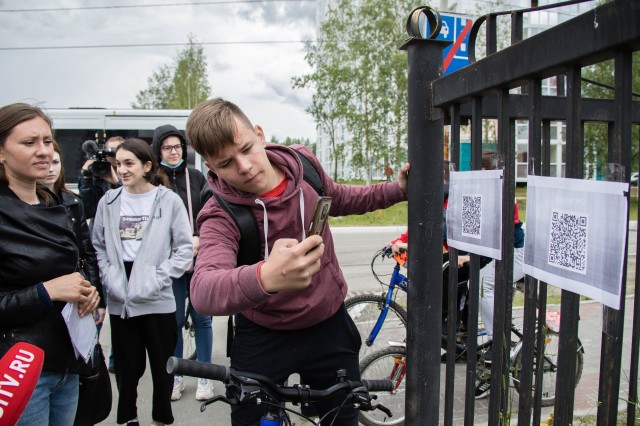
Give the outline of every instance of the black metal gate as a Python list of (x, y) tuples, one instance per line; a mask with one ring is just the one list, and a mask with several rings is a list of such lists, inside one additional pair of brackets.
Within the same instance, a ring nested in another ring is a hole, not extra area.
[[(513, 217), (513, 201), (515, 197), (515, 120), (526, 120), (528, 124), (528, 174), (548, 176), (550, 169), (550, 121), (564, 121), (566, 125), (566, 178), (584, 179), (584, 122), (602, 122), (608, 127), (608, 162), (621, 165), (626, 174), (608, 178), (628, 182), (631, 169), (632, 126), (640, 123), (640, 103), (632, 98), (632, 53), (640, 49), (640, 0), (615, 0), (530, 38), (523, 39), (523, 17), (528, 13), (552, 7), (546, 6), (509, 12), (511, 19), (511, 46), (497, 52), (496, 13), (475, 21), (473, 35), (481, 25), (486, 24), (487, 57), (442, 78), (442, 53), (447, 44), (434, 39), (439, 29), (439, 14), (426, 6), (414, 10), (406, 23), (409, 39), (402, 48), (408, 51), (409, 89), (408, 102), (409, 114), (408, 143), (411, 174), (409, 189), (409, 238), (412, 255), (409, 260), (409, 279), (412, 284), (408, 296), (408, 327), (406, 425), (453, 425), (454, 357), (447, 358), (445, 379), (444, 414), (440, 412), (441, 367), (440, 334), (431, 331), (441, 329), (442, 271), (442, 184), (444, 125), (450, 124), (451, 162), (460, 162), (460, 124), (470, 123), (472, 170), (481, 169), (482, 119), (497, 119), (497, 151), (504, 160), (502, 259), (496, 265), (494, 337), (502, 340), (504, 345), (494, 345), (488, 417), (488, 425), (508, 424), (510, 418), (517, 417), (519, 425), (540, 425), (540, 392), (521, 392), (516, 410), (510, 406), (508, 386), (510, 334), (512, 312), (513, 226), (508, 226)], [(627, 400), (627, 425), (635, 424), (638, 374), (638, 350), (640, 339), (640, 290), (637, 265), (633, 317), (633, 333), (628, 395), (620, 395), (622, 336), (625, 302), (627, 265), (625, 260), (620, 311), (604, 307), (598, 401), (594, 408), (598, 425), (616, 425), (619, 399)], [(554, 418), (554, 425), (573, 425), (578, 324), (581, 298), (575, 293), (563, 291), (561, 297), (561, 327)], [(540, 347), (547, 297), (547, 285), (527, 276), (524, 285), (523, 359), (520, 383), (521, 389), (534, 389), (534, 345)], [(615, 75), (612, 99), (591, 99), (582, 97), (582, 67), (614, 59)], [(474, 396), (476, 346), (470, 339), (464, 397), (464, 425), (472, 425), (476, 417)], [(471, 255), (469, 335), (477, 333), (479, 257)], [(559, 85), (558, 96), (543, 96), (541, 81), (554, 75), (565, 84)], [(457, 269), (451, 268), (449, 291), (449, 315), (454, 311)], [(434, 30), (426, 39), (418, 30), (420, 19), (427, 19)], [(450, 252), (451, 265), (457, 265), (457, 251), (453, 248)]]

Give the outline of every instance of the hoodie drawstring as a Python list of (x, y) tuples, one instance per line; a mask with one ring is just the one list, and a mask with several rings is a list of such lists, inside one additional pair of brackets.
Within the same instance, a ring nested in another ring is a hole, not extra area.
[[(263, 260), (267, 260), (269, 255), (268, 232), (268, 218), (266, 206), (263, 201), (259, 199), (255, 199), (255, 203), (261, 206), (263, 210), (263, 226), (265, 246), (264, 252), (264, 256)], [(302, 228), (302, 240), (306, 239), (306, 233), (304, 221), (304, 197), (303, 193), (302, 188), (299, 188), (300, 198), (300, 208)]]
[(260, 205), (263, 209), (263, 219), (264, 237), (265, 243), (264, 256), (263, 260), (267, 260), (269, 253), (267, 235), (268, 237), (268, 219), (266, 207), (264, 203), (259, 199), (255, 199), (255, 203)]
[(300, 197), (300, 210), (301, 214), (302, 232), (302, 241), (306, 238), (306, 234), (304, 218), (304, 197), (303, 192), (301, 187), (299, 187)]

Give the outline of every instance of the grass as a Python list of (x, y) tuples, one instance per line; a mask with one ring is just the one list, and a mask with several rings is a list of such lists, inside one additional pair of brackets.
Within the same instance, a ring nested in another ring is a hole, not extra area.
[[(355, 215), (343, 217), (332, 217), (328, 220), (331, 226), (406, 226), (407, 222), (408, 202), (401, 202), (387, 209), (379, 210), (361, 215)], [(526, 187), (519, 185), (516, 189), (516, 196), (521, 220), (526, 223), (526, 209), (527, 205), (526, 194)], [(638, 216), (638, 206), (637, 187), (632, 187), (630, 201), (630, 211), (629, 218), (633, 221), (637, 220)], [(365, 184), (361, 181), (350, 181), (349, 184)]]

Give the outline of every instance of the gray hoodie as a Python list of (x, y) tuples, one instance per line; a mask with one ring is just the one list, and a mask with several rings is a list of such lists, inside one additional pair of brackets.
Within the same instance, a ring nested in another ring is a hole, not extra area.
[(102, 283), (107, 295), (107, 304), (110, 314), (119, 315), (124, 318), (150, 314), (175, 312), (176, 308), (172, 287), (172, 279), (180, 277), (192, 266), (193, 256), (193, 248), (188, 215), (179, 196), (163, 186), (159, 186), (153, 205), (153, 209), (131, 272), (130, 279), (127, 280), (122, 257), (122, 244), (119, 233), (120, 206), (122, 187), (108, 191), (99, 202), (93, 226), (92, 239), (96, 251)]

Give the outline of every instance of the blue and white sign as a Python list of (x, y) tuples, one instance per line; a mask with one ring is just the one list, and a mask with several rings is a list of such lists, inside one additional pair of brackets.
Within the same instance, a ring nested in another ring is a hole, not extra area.
[[(436, 39), (453, 42), (450, 46), (444, 49), (443, 60), (443, 71), (445, 75), (455, 71), (469, 64), (468, 48), (469, 36), (473, 24), (473, 20), (463, 15), (441, 13), (442, 23), (442, 27)], [(429, 34), (428, 21), (424, 19), (426, 27), (425, 34)]]

